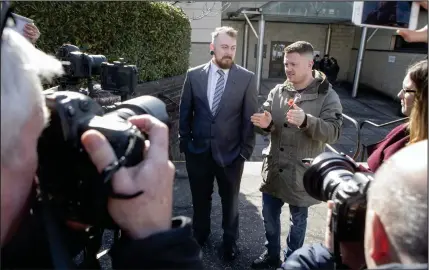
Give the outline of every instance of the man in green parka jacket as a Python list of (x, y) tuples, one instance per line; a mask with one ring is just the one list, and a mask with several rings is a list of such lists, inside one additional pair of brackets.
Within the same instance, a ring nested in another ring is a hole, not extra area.
[(280, 265), (280, 219), (281, 209), (285, 202), (289, 205), (291, 220), (286, 249), (284, 253), (284, 260), (295, 250), (303, 245), (307, 225), (308, 207), (321, 202), (314, 199), (304, 190), (303, 177), (305, 170), (301, 160), (305, 158), (314, 158), (325, 150), (325, 143), (331, 144), (336, 142), (340, 135), (342, 123), (342, 106), (338, 96), (323, 73), (313, 69), (313, 48), (310, 43), (303, 41), (298, 41), (285, 48), (284, 62), (287, 79), (285, 83), (278, 85), (270, 91), (267, 101), (263, 105), (264, 112), (255, 114), (251, 118), (258, 132), (265, 135), (271, 134), (270, 144), (266, 150), (261, 172), (263, 181), (260, 189), (263, 194), (263, 214), (266, 238), (266, 251), (252, 263), (252, 268), (276, 267)]

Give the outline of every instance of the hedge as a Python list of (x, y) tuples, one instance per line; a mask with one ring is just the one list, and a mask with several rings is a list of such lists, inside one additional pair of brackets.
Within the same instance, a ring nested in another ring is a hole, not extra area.
[(16, 13), (33, 19), (41, 34), (37, 44), (39, 48), (47, 53), (55, 54), (61, 44), (70, 43), (83, 49), (90, 54), (101, 54), (106, 56), (110, 62), (122, 57), (130, 64), (136, 64), (139, 69), (139, 81), (152, 81), (185, 73), (189, 65), (189, 56), (191, 41), (191, 28), (189, 19), (181, 9), (164, 2), (126, 1), (117, 2), (105, 1), (60, 1), (34, 2), (14, 1), (13, 5)]

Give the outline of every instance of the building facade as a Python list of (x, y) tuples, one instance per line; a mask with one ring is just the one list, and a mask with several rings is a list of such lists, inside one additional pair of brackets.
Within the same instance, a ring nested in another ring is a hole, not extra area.
[[(354, 2), (318, 2), (313, 2), (179, 2), (178, 4), (191, 19), (192, 32), (190, 66), (196, 66), (209, 61), (211, 57), (209, 53), (210, 35), (214, 28), (221, 26), (231, 26), (239, 31), (237, 46), (236, 62), (241, 65), (246, 62), (246, 68), (257, 73), (257, 56), (259, 28), (260, 13), (264, 13), (265, 20), (263, 40), (262, 79), (275, 78), (284, 78), (283, 56), (282, 51), (284, 47), (298, 40), (304, 40), (313, 44), (315, 50), (322, 56), (326, 53), (337, 59), (340, 69), (338, 80), (353, 82), (361, 38), (362, 28), (351, 24), (352, 6)], [(368, 29), (366, 46), (360, 76), (360, 83), (371, 87), (391, 97), (395, 98), (402, 85), (402, 80), (409, 65), (427, 57), (427, 44), (409, 44), (403, 41), (393, 30), (379, 29)], [(422, 27), (427, 24), (427, 11), (420, 11), (418, 28)], [(245, 26), (250, 20), (251, 24), (248, 28), (247, 61), (245, 61)]]

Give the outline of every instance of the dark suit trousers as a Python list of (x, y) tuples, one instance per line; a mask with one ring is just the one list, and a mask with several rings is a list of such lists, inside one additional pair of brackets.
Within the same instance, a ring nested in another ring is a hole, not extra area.
[(230, 245), (235, 243), (239, 235), (238, 231), (239, 219), (238, 207), (240, 186), (245, 160), (240, 156), (235, 159), (233, 163), (226, 167), (222, 167), (217, 164), (212, 157), (211, 150), (201, 154), (186, 153), (186, 165), (189, 178), (192, 196), (193, 210), (194, 210), (193, 221), (194, 236), (198, 239), (202, 240), (206, 238), (210, 235), (210, 225), (211, 205), (214, 182), (215, 177), (218, 185), (219, 194), (221, 198), (223, 218), (222, 219), (222, 227), (224, 231), (223, 240), (226, 245)]

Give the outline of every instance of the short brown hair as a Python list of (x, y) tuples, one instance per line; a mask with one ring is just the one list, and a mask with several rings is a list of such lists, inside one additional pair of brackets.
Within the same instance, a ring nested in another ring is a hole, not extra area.
[(312, 45), (308, 42), (304, 41), (298, 41), (291, 44), (284, 49), (284, 52), (285, 54), (290, 53), (297, 53), (301, 55), (306, 54), (310, 54), (312, 57), (314, 53), (314, 49)]
[(219, 34), (224, 33), (231, 37), (232, 38), (237, 38), (238, 32), (238, 31), (231, 27), (227, 26), (223, 26), (221, 27), (217, 27), (211, 34), (212, 38), (212, 42), (213, 44), (216, 38)]
[(419, 141), (428, 139), (428, 71), (427, 60), (423, 60), (411, 66), (408, 70), (409, 77), (415, 86), (416, 90), (413, 107), (411, 111), (410, 119), (408, 128), (410, 132), (410, 137), (409, 144), (415, 143)]

